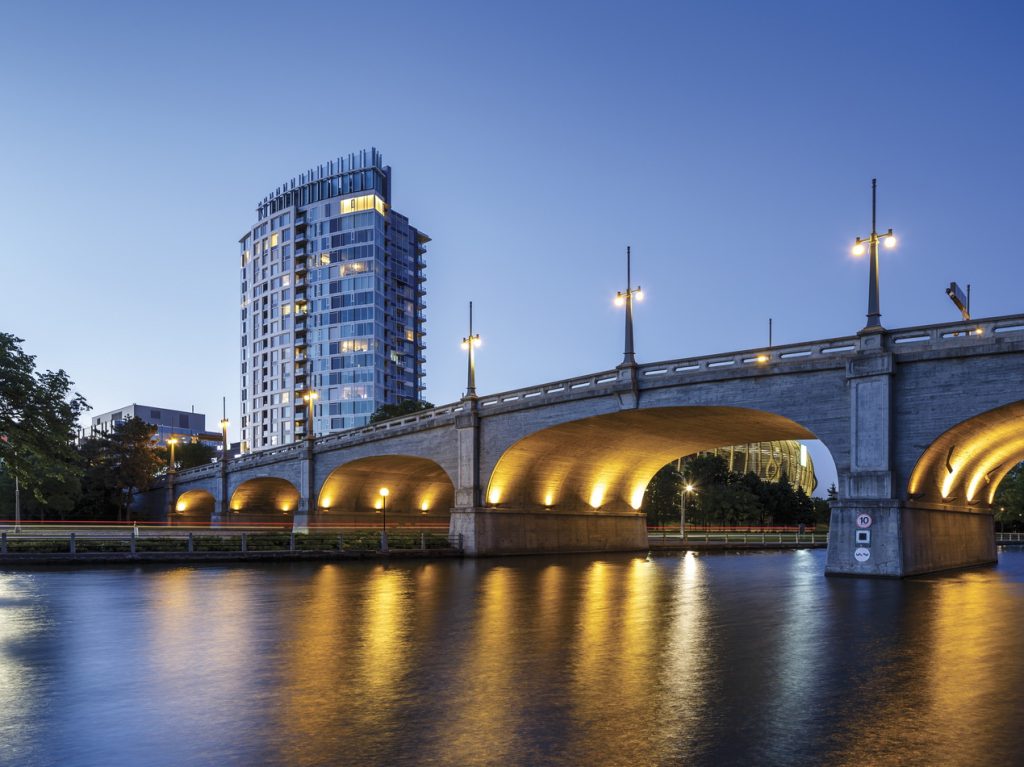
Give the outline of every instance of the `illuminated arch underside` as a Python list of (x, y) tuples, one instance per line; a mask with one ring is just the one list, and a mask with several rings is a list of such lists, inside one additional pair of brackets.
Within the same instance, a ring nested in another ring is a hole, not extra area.
[(191, 490), (183, 493), (178, 497), (175, 503), (175, 512), (183, 519), (210, 522), (215, 508), (215, 498), (210, 492), (203, 490)]
[(412, 456), (391, 455), (362, 458), (343, 465), (333, 470), (324, 483), (318, 499), (318, 507), (335, 512), (367, 512), (379, 507), (381, 499), (379, 491), (382, 487), (388, 488), (387, 507), (389, 511), (414, 513), (431, 512), (448, 513), (454, 502), (454, 486), (444, 469), (433, 461)]
[(776, 414), (742, 408), (722, 407), (679, 407), (623, 411), (553, 426), (528, 436), (511, 446), (498, 461), (488, 486), (486, 503), (511, 508), (536, 510), (540, 509), (626, 511), (639, 509), (647, 483), (662, 466), (681, 456), (727, 445), (784, 439), (816, 439), (815, 435), (801, 425)]
[(909, 498), (916, 501), (955, 504), (991, 504), (999, 484), (1009, 471), (1024, 458), (1024, 402), (1017, 402), (987, 412), (959, 424), (943, 434), (925, 450), (912, 472), (908, 488)]
[(229, 504), (231, 511), (263, 514), (276, 513), (294, 513), (298, 505), (300, 495), (298, 490), (287, 480), (269, 477), (246, 480), (232, 494)]

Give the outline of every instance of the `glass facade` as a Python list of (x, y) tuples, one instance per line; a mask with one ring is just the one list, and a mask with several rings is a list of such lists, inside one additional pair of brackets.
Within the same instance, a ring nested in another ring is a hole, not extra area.
[(424, 373), (425, 245), (430, 239), (390, 207), (391, 171), (375, 148), (320, 165), (283, 185), (257, 205), (257, 222), (241, 237), (241, 415), (243, 450), (259, 450), (293, 442), (307, 435), (308, 407), (302, 396), (311, 389), (316, 392), (312, 430), (317, 435), (362, 426), (379, 406), (420, 398)]
[(806, 446), (795, 440), (780, 440), (722, 447), (702, 453), (719, 455), (727, 461), (729, 470), (742, 474), (753, 472), (762, 480), (776, 482), (785, 474), (792, 486), (802, 488), (808, 495), (812, 494), (817, 485), (813, 462), (807, 451)]

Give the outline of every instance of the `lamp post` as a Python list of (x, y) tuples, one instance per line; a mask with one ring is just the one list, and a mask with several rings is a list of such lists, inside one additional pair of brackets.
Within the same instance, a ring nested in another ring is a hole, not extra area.
[(685, 541), (686, 539), (685, 527), (686, 521), (686, 496), (693, 493), (695, 488), (692, 484), (686, 484), (681, 490), (680, 494), (681, 500), (680, 528), (681, 540)]
[(896, 239), (891, 228), (883, 235), (878, 235), (876, 222), (877, 180), (872, 178), (872, 227), (871, 234), (866, 238), (857, 237), (852, 250), (853, 255), (857, 256), (864, 255), (866, 243), (870, 253), (870, 260), (867, 323), (860, 333), (875, 333), (884, 331), (880, 321), (879, 278), (879, 269), (878, 246), (881, 239), (887, 249), (896, 247)]
[(175, 447), (179, 440), (177, 437), (173, 436), (168, 438), (167, 443), (170, 447), (168, 472), (171, 476), (176, 473), (175, 460)]
[(627, 283), (626, 290), (617, 292), (614, 301), (616, 306), (625, 306), (625, 344), (623, 361), (619, 367), (636, 367), (634, 348), (632, 306), (634, 298), (638, 301), (643, 301), (643, 292), (640, 286), (633, 288), (631, 281), (631, 248), (627, 245)]
[(388, 544), (386, 528), (386, 503), (389, 493), (389, 489), (386, 487), (380, 487), (379, 494), (381, 498), (382, 518), (381, 549), (382, 552), (388, 552)]
[(313, 426), (314, 412), (315, 401), (318, 399), (318, 392), (310, 388), (302, 395), (302, 399), (308, 404), (307, 432), (306, 437), (311, 445), (314, 438)]
[(179, 440), (177, 436), (172, 436), (167, 439), (167, 444), (169, 447), (169, 457), (167, 491), (168, 489), (167, 508), (167, 525), (173, 525), (173, 515), (176, 513), (174, 483), (176, 474), (175, 459), (174, 457), (175, 447)]
[(228, 431), (229, 421), (226, 417), (221, 419), (220, 424), (222, 432), (222, 463), (228, 459), (229, 448), (228, 437)]
[(464, 351), (468, 351), (467, 387), (465, 398), (471, 399), (476, 397), (475, 384), (475, 349), (481, 345), (481, 341), (480, 334), (473, 334), (473, 305), (471, 300), (469, 303), (469, 331), (468, 336), (463, 338), (461, 343), (461, 347)]

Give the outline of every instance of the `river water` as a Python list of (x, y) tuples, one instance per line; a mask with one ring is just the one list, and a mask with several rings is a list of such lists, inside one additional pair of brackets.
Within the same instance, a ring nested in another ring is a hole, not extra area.
[(1024, 551), (1006, 548), (995, 567), (901, 581), (825, 579), (821, 550), (732, 554), (534, 558), (403, 563), (278, 563), (259, 565), (0, 571), (0, 765), (14, 767), (270, 765), (925, 765), (1021, 764), (1024, 757)]

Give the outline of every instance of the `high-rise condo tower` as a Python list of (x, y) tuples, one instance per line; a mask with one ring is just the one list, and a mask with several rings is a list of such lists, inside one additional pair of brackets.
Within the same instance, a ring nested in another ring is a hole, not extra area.
[(424, 372), (425, 245), (430, 239), (391, 207), (392, 173), (375, 148), (319, 165), (284, 184), (257, 204), (257, 221), (241, 238), (241, 421), (243, 450), (257, 450), (295, 442), (307, 436), (309, 407), (303, 396), (315, 391), (312, 430), (318, 435), (364, 425), (379, 406), (420, 397)]

